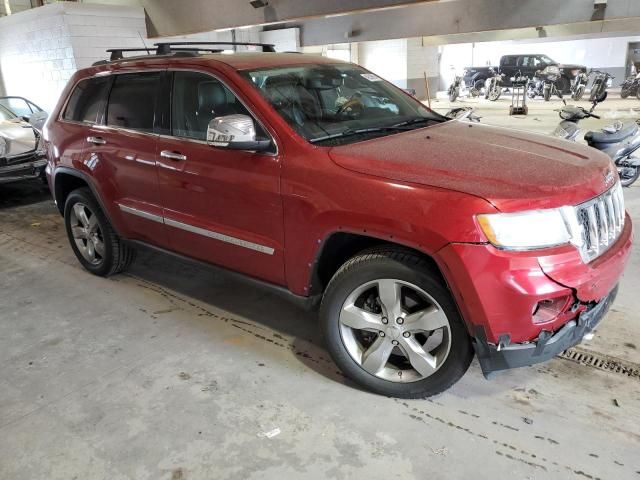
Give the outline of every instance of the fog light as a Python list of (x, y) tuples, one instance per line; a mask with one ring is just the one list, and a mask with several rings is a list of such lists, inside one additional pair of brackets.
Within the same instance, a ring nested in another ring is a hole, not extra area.
[(544, 323), (552, 321), (565, 311), (571, 299), (570, 295), (542, 300), (533, 306), (532, 317), (533, 323), (539, 324), (540, 323)]

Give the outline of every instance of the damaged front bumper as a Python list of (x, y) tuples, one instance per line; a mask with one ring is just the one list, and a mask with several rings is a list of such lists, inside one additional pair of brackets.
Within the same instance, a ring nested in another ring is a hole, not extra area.
[(483, 327), (478, 327), (474, 341), (475, 349), (484, 375), (488, 378), (492, 372), (535, 364), (546, 361), (581, 342), (584, 336), (592, 331), (607, 313), (618, 292), (617, 284), (610, 293), (598, 303), (591, 304), (574, 319), (568, 322), (554, 333), (547, 331), (542, 331), (536, 341), (528, 343), (511, 343), (509, 335), (501, 336), (498, 345), (488, 343)]
[(44, 172), (47, 162), (46, 156), (40, 152), (29, 152), (29, 153), (18, 157), (6, 158), (0, 158), (0, 184), (38, 178), (43, 178)]

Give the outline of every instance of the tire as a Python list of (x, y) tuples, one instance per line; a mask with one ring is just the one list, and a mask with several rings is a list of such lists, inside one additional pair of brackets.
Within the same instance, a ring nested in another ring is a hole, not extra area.
[(634, 168), (635, 172), (633, 174), (625, 176), (620, 176), (621, 182), (622, 187), (629, 187), (634, 183), (637, 181), (640, 176), (640, 167), (630, 167), (625, 167), (625, 170), (629, 171), (633, 168)]
[(452, 87), (449, 88), (448, 97), (450, 102), (452, 103), (456, 101), (458, 97), (459, 93), (459, 92), (458, 88), (456, 88), (452, 86)]
[(576, 101), (579, 101), (583, 97), (585, 89), (585, 86), (583, 85), (579, 85), (581, 86), (578, 86), (575, 92), (572, 96), (572, 99)]
[(545, 102), (546, 102), (550, 101), (551, 95), (551, 88), (545, 86), (543, 90), (543, 97)]
[(640, 86), (636, 91), (636, 96), (640, 101)]
[(631, 94), (631, 89), (627, 88), (628, 87), (623, 87), (622, 89), (621, 87), (620, 95), (621, 99), (625, 99), (629, 97)]
[(477, 79), (473, 84), (473, 86), (471, 90), (470, 89), (471, 94), (473, 97), (477, 97), (481, 96), (485, 83), (485, 80), (481, 79)]
[(489, 100), (492, 101), (497, 101), (500, 97), (502, 92), (502, 88), (498, 86), (495, 88), (493, 88), (489, 94)]
[[(83, 187), (75, 190), (69, 194), (65, 203), (64, 212), (64, 222), (70, 244), (77, 258), (84, 268), (95, 275), (106, 277), (120, 272), (128, 268), (135, 258), (135, 250), (121, 240), (116, 233), (88, 187)], [(93, 249), (93, 259), (91, 259), (91, 249)], [(84, 212), (84, 216), (79, 212)]]
[(598, 95), (599, 84), (592, 86), (589, 99), (590, 99), (590, 102), (594, 102), (596, 99)]
[[(446, 390), (459, 380), (467, 370), (474, 354), (471, 340), (449, 292), (424, 259), (407, 250), (391, 247), (381, 247), (362, 252), (345, 263), (332, 278), (324, 294), (320, 310), (321, 328), (330, 355), (341, 370), (359, 385), (381, 395), (403, 398), (424, 398)], [(432, 326), (437, 329), (425, 334), (423, 330), (409, 332), (416, 324), (401, 306), (409, 298), (418, 298), (426, 302), (427, 310), (420, 305), (418, 314), (429, 311), (428, 318), (436, 322)], [(407, 345), (419, 346), (418, 351), (434, 359), (436, 368), (431, 363), (427, 373), (420, 373), (428, 363), (421, 362), (425, 357), (419, 356), (416, 364), (405, 354)], [(354, 319), (366, 318), (368, 331), (347, 324)], [(402, 292), (403, 295), (386, 295), (386, 300), (382, 302), (380, 292), (385, 284), (386, 291)], [(439, 335), (443, 341), (432, 350), (427, 344)], [(386, 308), (391, 297), (400, 299), (394, 308)], [(393, 315), (406, 315), (407, 323), (393, 320)], [(364, 298), (369, 302), (355, 305)], [(372, 372), (370, 357), (375, 359)], [(440, 322), (447, 322), (440, 327), (435, 326)], [(367, 306), (378, 310), (366, 310)], [(445, 342), (448, 347), (443, 354)], [(385, 351), (378, 357), (379, 350)], [(359, 341), (357, 335), (364, 335)]]

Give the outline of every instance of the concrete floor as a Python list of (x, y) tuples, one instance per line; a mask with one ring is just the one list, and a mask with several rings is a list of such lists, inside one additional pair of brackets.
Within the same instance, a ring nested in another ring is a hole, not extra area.
[[(148, 479), (393, 478), (640, 479), (640, 380), (562, 359), (502, 374), (490, 382), (484, 379), (475, 360), (466, 376), (450, 390), (430, 400), (403, 401), (372, 395), (353, 386), (338, 371), (318, 342), (315, 315), (304, 313), (278, 298), (233, 282), (207, 270), (153, 253), (143, 252), (130, 272), (104, 280), (84, 272), (69, 248), (61, 220), (46, 192), (36, 184), (0, 187), (0, 411), (0, 479)], [(583, 349), (616, 357), (640, 368), (640, 296), (640, 254), (637, 239), (632, 261), (623, 280), (619, 300), (598, 333)], [(555, 123), (554, 105), (541, 104), (516, 125), (539, 131), (551, 131)], [(517, 124), (504, 115), (508, 102), (479, 105), (485, 123)], [(625, 191), (628, 208), (640, 226), (640, 185)], [(616, 107), (613, 101), (600, 107)]]

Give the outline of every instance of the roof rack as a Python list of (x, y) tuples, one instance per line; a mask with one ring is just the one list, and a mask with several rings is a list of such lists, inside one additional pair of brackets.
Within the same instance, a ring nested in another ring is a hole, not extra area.
[(172, 46), (176, 46), (183, 47), (179, 50), (206, 50), (208, 49), (194, 48), (186, 48), (186, 46), (198, 46), (202, 45), (209, 46), (213, 45), (218, 46), (250, 46), (261, 47), (263, 52), (276, 52), (273, 44), (242, 42), (198, 42), (183, 41), (181, 42), (162, 42), (153, 44), (157, 47), (156, 55), (166, 55), (177, 49), (172, 49)]
[(119, 60), (124, 58), (122, 52), (145, 52), (151, 56), (153, 49), (144, 47), (146, 48), (125, 48), (107, 49), (106, 52), (110, 53), (110, 61)]
[(221, 47), (236, 46), (246, 46), (261, 47), (263, 52), (275, 52), (275, 48), (273, 44), (256, 43), (246, 42), (196, 42), (183, 41), (179, 42), (163, 42), (155, 43), (154, 47), (134, 48), (115, 48), (106, 50), (110, 55), (109, 60), (102, 60), (94, 63), (93, 65), (102, 65), (110, 62), (127, 59), (132, 57), (124, 57), (123, 52), (145, 52), (149, 55), (168, 55), (172, 54), (183, 55), (196, 55), (201, 52), (212, 53), (219, 53), (225, 50), (224, 48), (206, 48), (213, 46)]

